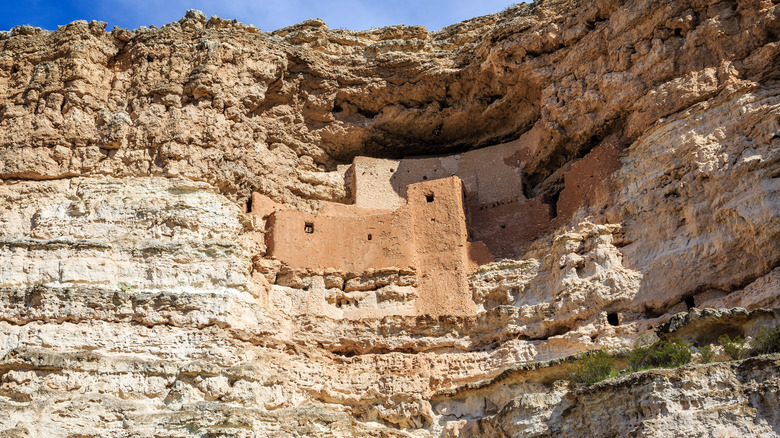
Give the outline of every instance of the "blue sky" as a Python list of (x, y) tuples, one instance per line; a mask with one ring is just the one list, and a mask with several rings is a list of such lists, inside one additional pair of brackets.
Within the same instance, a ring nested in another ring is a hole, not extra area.
[(7, 30), (17, 25), (26, 24), (51, 29), (78, 19), (106, 21), (110, 30), (114, 25), (130, 29), (151, 25), (159, 26), (177, 20), (182, 17), (187, 9), (201, 9), (207, 16), (216, 15), (229, 19), (235, 18), (247, 24), (253, 24), (266, 32), (297, 23), (309, 18), (323, 18), (331, 28), (343, 28), (358, 30), (397, 24), (422, 24), (432, 31), (469, 18), (500, 11), (519, 1), (499, 0), (292, 0), (258, 0), (250, 1), (228, 0), (105, 0), (86, 1), (64, 0), (0, 0), (0, 30)]

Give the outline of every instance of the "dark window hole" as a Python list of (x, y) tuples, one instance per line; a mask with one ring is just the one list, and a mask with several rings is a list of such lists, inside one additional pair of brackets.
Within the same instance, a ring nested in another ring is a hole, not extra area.
[(618, 326), (619, 324), (619, 318), (617, 313), (615, 312), (611, 312), (613, 313), (608, 313), (607, 318), (608, 323), (612, 326)]
[(506, 229), (506, 225), (503, 224), (501, 225), (500, 226), (501, 229)]
[(314, 231), (314, 224), (311, 222), (306, 222), (305, 225), (304, 229), (305, 233), (310, 234), (312, 234)]
[(373, 236), (372, 235), (370, 232), (367, 236), (367, 240), (371, 241)]
[(434, 201), (434, 195), (432, 194), (428, 194), (430, 195), (426, 195), (426, 202), (431, 203)]
[(427, 180), (429, 178), (427, 176), (423, 176), (422, 178), (423, 180)]
[(686, 305), (687, 309), (691, 309), (695, 307), (695, 300), (693, 296), (687, 296), (689, 297), (685, 297), (684, 301)]
[(371, 119), (375, 117), (378, 113), (378, 112), (367, 109), (358, 108), (357, 113), (364, 117), (368, 119)]
[(558, 214), (558, 208), (557, 203), (560, 195), (561, 189), (551, 194), (543, 197), (542, 202), (548, 205), (550, 209), (550, 214), (551, 218), (556, 218)]
[(247, 213), (251, 213), (252, 211), (252, 198), (251, 196), (247, 199), (246, 204), (246, 211)]

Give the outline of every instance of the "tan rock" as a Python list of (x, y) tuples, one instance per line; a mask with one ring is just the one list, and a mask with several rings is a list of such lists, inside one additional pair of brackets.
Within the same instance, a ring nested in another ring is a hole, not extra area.
[(722, 332), (749, 336), (777, 321), (780, 251), (780, 162), (777, 71), (779, 6), (767, 1), (639, 2), (550, 0), (518, 6), (432, 32), (416, 25), (358, 31), (331, 29), (321, 20), (310, 20), (271, 33), (194, 10), (165, 27), (105, 31), (105, 23), (76, 21), (53, 32), (21, 25), (0, 37), (0, 436), (269, 436), (778, 436), (777, 356), (630, 374), (584, 389), (564, 383), (570, 361), (589, 349), (621, 350), (665, 327), (697, 345)]

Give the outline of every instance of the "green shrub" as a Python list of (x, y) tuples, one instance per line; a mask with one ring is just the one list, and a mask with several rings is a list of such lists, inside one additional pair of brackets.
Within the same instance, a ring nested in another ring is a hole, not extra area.
[(715, 355), (710, 344), (708, 344), (699, 348), (699, 352), (702, 364), (703, 363), (710, 363), (714, 359), (714, 355)]
[(614, 358), (607, 351), (599, 350), (587, 353), (570, 371), (570, 380), (577, 383), (583, 383), (587, 385), (591, 385), (598, 382), (606, 379), (616, 374), (614, 367)]
[(123, 283), (120, 283), (117, 285), (120, 290), (124, 292), (134, 292), (134, 287)]
[(677, 339), (668, 340), (662, 339), (652, 344), (643, 344), (640, 340), (629, 353), (627, 358), (629, 367), (632, 371), (639, 371), (645, 369), (661, 367), (677, 367), (689, 363), (692, 357), (690, 347), (683, 342)]
[(780, 352), (780, 326), (772, 328), (762, 328), (760, 332), (754, 337), (752, 352), (754, 354), (767, 354)]
[(747, 357), (749, 349), (744, 338), (737, 336), (732, 339), (727, 334), (723, 334), (718, 339), (718, 341), (721, 345), (728, 356), (735, 360), (740, 360)]

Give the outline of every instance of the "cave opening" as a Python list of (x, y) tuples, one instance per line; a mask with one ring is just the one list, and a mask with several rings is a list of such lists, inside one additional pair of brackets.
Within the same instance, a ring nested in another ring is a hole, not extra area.
[(529, 185), (528, 184), (525, 178), (522, 182), (521, 188), (523, 196), (527, 199), (531, 199), (533, 196), (530, 191)]
[(607, 314), (607, 319), (608, 323), (612, 326), (619, 326), (619, 318), (618, 313), (614, 312), (612, 312)]
[(686, 305), (686, 308), (689, 310), (695, 307), (695, 301), (694, 296), (688, 296), (684, 298), (684, 301)]
[(558, 207), (557, 205), (559, 197), (563, 187), (547, 195), (543, 196), (542, 202), (548, 205), (550, 213), (550, 218), (555, 219), (558, 215)]

